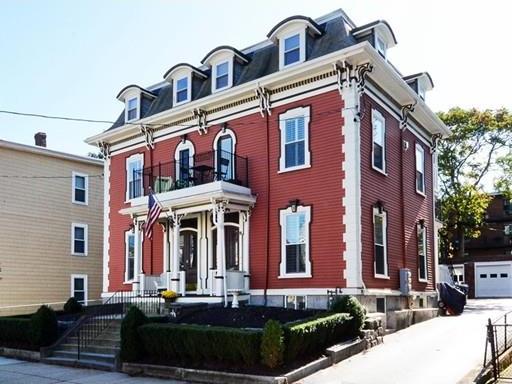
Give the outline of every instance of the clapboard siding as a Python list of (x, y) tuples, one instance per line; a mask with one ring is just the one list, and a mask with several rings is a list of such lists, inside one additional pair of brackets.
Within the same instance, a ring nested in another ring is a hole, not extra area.
[[(103, 177), (89, 177), (89, 204), (85, 206), (72, 203), (72, 171), (92, 175), (102, 175), (103, 166), (0, 147), (0, 160), (3, 169), (2, 174), (16, 177), (1, 177), (0, 183), (0, 316), (3, 312), (1, 307), (41, 303), (62, 302), (70, 297), (70, 274), (88, 274), (89, 300), (99, 299), (101, 291), (103, 228)], [(71, 255), (71, 226), (72, 222), (88, 224), (88, 256), (80, 257)], [(27, 178), (19, 176), (64, 176), (60, 178)]]

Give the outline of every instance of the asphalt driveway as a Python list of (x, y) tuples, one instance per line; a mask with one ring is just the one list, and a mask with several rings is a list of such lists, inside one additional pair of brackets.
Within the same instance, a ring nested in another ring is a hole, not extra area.
[(322, 383), (353, 384), (419, 384), (423, 383), (450, 384), (468, 382), (470, 372), (482, 365), (485, 343), (485, 325), (489, 317), (495, 318), (504, 313), (512, 310), (512, 299), (487, 299), (485, 300), (469, 300), (463, 315), (456, 317), (440, 317), (413, 326), (385, 337), (384, 343), (364, 353), (357, 355), (338, 364), (318, 372), (300, 381), (304, 384)]

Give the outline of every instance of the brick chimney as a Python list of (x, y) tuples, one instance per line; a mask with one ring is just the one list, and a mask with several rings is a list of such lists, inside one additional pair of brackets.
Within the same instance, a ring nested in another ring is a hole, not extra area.
[(34, 135), (35, 143), (36, 146), (45, 147), (46, 147), (46, 133), (42, 132), (39, 132)]

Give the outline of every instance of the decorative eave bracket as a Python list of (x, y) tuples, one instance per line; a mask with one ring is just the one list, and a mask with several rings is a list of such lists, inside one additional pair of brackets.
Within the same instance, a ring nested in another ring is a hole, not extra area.
[(110, 158), (111, 154), (111, 147), (109, 143), (105, 142), (101, 141), (103, 142), (98, 142), (98, 144), (97, 144), (104, 158), (105, 159), (106, 159)]
[(258, 86), (255, 91), (256, 94), (259, 99), (259, 103), (260, 113), (262, 117), (264, 117), (266, 112), (270, 117), (271, 113), (271, 107), (270, 94), (269, 90), (265, 88), (258, 85)]
[(142, 135), (143, 135), (145, 140), (145, 144), (148, 149), (154, 149), (154, 129), (148, 127), (144, 125), (141, 125), (140, 131)]
[(344, 88), (351, 88), (355, 84), (360, 94), (364, 92), (364, 90), (366, 83), (367, 74), (373, 71), (373, 66), (369, 62), (355, 66), (355, 67), (351, 64), (344, 60), (343, 61), (339, 61), (333, 64), (337, 79), (338, 89), (341, 95)]
[(403, 132), (407, 127), (408, 118), (411, 113), (414, 112), (415, 107), (416, 103), (412, 104), (407, 104), (402, 106), (401, 108), (400, 127)]
[(435, 152), (436, 152), (438, 145), (443, 136), (441, 133), (437, 133), (437, 134), (432, 135), (431, 140), (431, 145), (430, 150), (431, 154)]
[(196, 123), (198, 127), (198, 131), (200, 135), (207, 134), (207, 112), (201, 109), (197, 108), (193, 110), (193, 114), (194, 118), (198, 121)]

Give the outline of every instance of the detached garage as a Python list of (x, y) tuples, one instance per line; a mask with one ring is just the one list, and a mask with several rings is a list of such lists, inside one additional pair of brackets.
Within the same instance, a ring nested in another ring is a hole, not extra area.
[(479, 298), (488, 297), (512, 297), (512, 262), (505, 261), (503, 262), (480, 262), (474, 264), (475, 272), (475, 297)]

